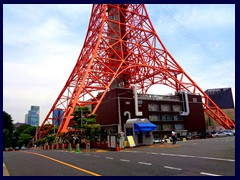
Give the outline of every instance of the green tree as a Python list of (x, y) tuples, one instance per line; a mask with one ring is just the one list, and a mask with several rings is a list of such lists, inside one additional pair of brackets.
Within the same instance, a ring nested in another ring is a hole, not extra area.
[(92, 114), (91, 110), (87, 107), (85, 106), (83, 107), (79, 106), (81, 107), (77, 107), (72, 115), (73, 116), (72, 121), (73, 119), (75, 123), (74, 128), (79, 131), (78, 135), (79, 135), (81, 139), (86, 139), (92, 141), (96, 141), (96, 138), (99, 136), (100, 132), (100, 125), (96, 123), (96, 118), (95, 120), (96, 114)]
[(13, 137), (17, 138), (15, 139), (16, 141), (16, 146), (20, 147), (24, 144), (20, 143), (23, 141), (19, 141), (19, 137), (21, 133), (22, 134), (24, 130), (32, 126), (28, 124), (21, 124), (23, 125), (19, 126), (20, 127), (16, 129), (13, 133)]
[(13, 134), (14, 128), (13, 121), (11, 115), (10, 115), (4, 111), (3, 112), (3, 142), (4, 148), (7, 147), (12, 146)]
[(17, 144), (19, 144), (23, 146), (25, 146), (30, 142), (33, 137), (34, 136), (32, 136), (29, 134), (21, 133), (18, 138), (18, 140)]

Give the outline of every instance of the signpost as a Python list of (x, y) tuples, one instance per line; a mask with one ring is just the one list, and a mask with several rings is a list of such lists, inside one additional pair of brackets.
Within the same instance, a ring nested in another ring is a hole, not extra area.
[(133, 136), (127, 136), (128, 142), (129, 142), (129, 146), (132, 147), (136, 146), (134, 141)]

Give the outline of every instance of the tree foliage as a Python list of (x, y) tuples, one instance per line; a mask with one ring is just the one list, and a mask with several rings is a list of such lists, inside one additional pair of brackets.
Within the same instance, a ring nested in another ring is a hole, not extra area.
[(78, 135), (79, 135), (81, 139), (86, 139), (91, 141), (95, 141), (99, 135), (100, 133), (100, 125), (96, 123), (96, 121), (95, 117), (97, 116), (96, 114), (92, 114), (91, 110), (86, 106), (83, 107), (79, 106), (81, 107), (77, 107), (72, 115), (73, 116), (72, 121), (73, 119), (75, 123), (74, 128), (79, 131)]
[(13, 134), (14, 128), (13, 121), (11, 115), (10, 115), (4, 111), (3, 112), (3, 142), (4, 148), (7, 147), (11, 146), (13, 141)]

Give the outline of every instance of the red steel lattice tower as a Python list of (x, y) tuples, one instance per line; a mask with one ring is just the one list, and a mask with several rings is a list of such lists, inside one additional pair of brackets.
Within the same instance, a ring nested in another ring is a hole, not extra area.
[[(52, 119), (51, 115), (55, 109), (60, 109), (64, 113), (56, 119), (55, 123), (63, 116), (57, 135), (62, 132), (67, 132), (71, 123), (71, 116), (76, 106), (94, 105), (93, 113), (95, 113), (101, 102), (108, 90), (117, 87), (130, 87), (131, 83), (138, 86), (138, 92), (145, 94), (152, 85), (156, 84), (160, 84), (168, 86), (178, 91), (186, 91), (194, 94), (199, 93), (202, 97), (204, 111), (224, 128), (231, 129), (235, 127), (234, 122), (225, 115), (225, 114), (207, 95), (186, 73), (167, 50), (157, 34), (151, 22), (144, 4), (94, 4), (92, 10), (88, 29), (82, 50), (75, 66), (70, 76), (61, 92), (37, 132), (37, 136), (39, 136), (39, 132), (43, 130), (45, 123)], [(52, 124), (41, 136), (45, 136), (54, 125)]]

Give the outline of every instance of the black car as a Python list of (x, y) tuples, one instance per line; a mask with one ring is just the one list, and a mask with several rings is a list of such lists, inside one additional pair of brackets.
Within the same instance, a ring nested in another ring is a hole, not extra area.
[(208, 132), (201, 132), (196, 135), (197, 136), (201, 139), (210, 138), (212, 138), (212, 135)]

